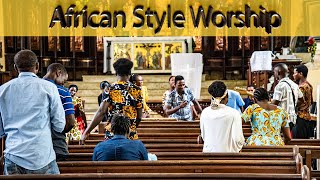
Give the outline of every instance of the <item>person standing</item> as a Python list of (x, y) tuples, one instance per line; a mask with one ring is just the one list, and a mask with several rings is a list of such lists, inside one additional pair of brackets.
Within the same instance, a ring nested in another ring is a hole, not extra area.
[(295, 67), (293, 76), (295, 81), (299, 84), (299, 88), (302, 93), (304, 98), (304, 102), (298, 105), (296, 109), (297, 109), (297, 118), (295, 127), (293, 129), (293, 133), (294, 137), (293, 138), (305, 139), (309, 139), (311, 137), (315, 137), (314, 130), (314, 129), (316, 125), (316, 121), (312, 121), (311, 118), (309, 110), (313, 102), (313, 95), (312, 97), (313, 88), (311, 84), (307, 81), (308, 69), (305, 65), (300, 65), (296, 67)]
[[(108, 92), (110, 87), (110, 83), (107, 81), (103, 81), (101, 82), (100, 83), (100, 87), (101, 93), (98, 97), (98, 105), (100, 106), (102, 102), (105, 98), (106, 94), (106, 92)], [(110, 113), (109, 111), (107, 116), (106, 114), (105, 116), (102, 121), (102, 122), (106, 122)]]
[[(278, 80), (278, 84), (275, 86), (274, 91), (272, 102), (272, 104), (278, 105), (288, 113), (290, 129), (291, 129), (291, 131), (296, 123), (297, 114), (296, 116), (296, 107), (300, 105), (299, 104), (303, 102), (303, 95), (299, 88), (297, 84), (292, 81), (288, 76), (289, 76), (288, 69), (287, 65), (283, 63), (280, 63), (274, 66), (274, 77), (277, 82)], [(295, 133), (292, 137), (296, 137)]]
[[(75, 113), (75, 117), (78, 127), (79, 131), (80, 129), (81, 134), (83, 133), (87, 126), (86, 115), (85, 117), (84, 107), (85, 101), (80, 97), (76, 96), (76, 95), (78, 91), (79, 90), (77, 85), (73, 84), (71, 84), (68, 88), (68, 89), (70, 93), (72, 98), (72, 102), (74, 106)], [(80, 138), (79, 136), (78, 140)]]
[(105, 93), (109, 90), (110, 85), (109, 82), (105, 81), (103, 81), (100, 83), (100, 87), (101, 93), (98, 97), (98, 103), (99, 107), (102, 101), (103, 101), (105, 97)]
[(147, 103), (149, 99), (148, 92), (148, 90), (146, 86), (143, 86), (143, 80), (142, 76), (141, 76), (137, 74), (133, 74), (130, 78), (130, 82), (141, 88), (142, 95), (143, 101), (143, 113), (142, 118), (150, 118), (150, 114), (151, 110), (148, 106)]
[[(142, 100), (142, 96), (141, 89), (129, 81), (133, 64), (129, 59), (123, 58), (119, 58), (113, 65), (117, 75), (118, 81), (112, 84), (108, 92), (106, 92), (106, 97), (95, 114), (93, 118), (92, 122), (86, 129), (82, 135), (80, 140), (80, 144), (83, 144), (85, 140), (89, 135), (93, 128), (94, 128), (102, 121), (104, 116), (110, 111), (108, 118), (109, 123), (114, 114), (122, 114), (130, 119), (131, 124), (130, 128), (130, 132), (128, 136), (129, 139), (138, 139), (138, 135), (136, 129), (141, 121), (143, 105)], [(110, 139), (113, 136), (111, 132), (110, 126), (106, 125), (106, 137)]]
[(66, 123), (64, 115), (63, 107), (60, 100), (58, 91), (55, 85), (49, 82), (37, 77), (39, 66), (37, 57), (31, 50), (20, 50), (14, 57), (14, 67), (19, 73), (18, 77), (4, 84), (0, 88), (0, 135), (6, 137), (4, 156), (4, 175), (21, 174), (60, 174), (56, 161), (56, 158), (51, 137), (51, 129), (57, 132), (61, 132), (64, 130)]
[(195, 108), (200, 114), (202, 111), (202, 109), (198, 102), (194, 97), (192, 91), (188, 88), (185, 87), (185, 82), (183, 76), (179, 76), (181, 75), (175, 77), (175, 88), (170, 94), (167, 99), (165, 103), (164, 110), (167, 115), (169, 115), (169, 117), (177, 119), (178, 120), (191, 121), (195, 120), (194, 119), (193, 115), (192, 102), (195, 107)]
[(241, 114), (243, 110), (243, 107), (245, 104), (239, 92), (237, 92), (233, 90), (228, 89), (228, 101), (226, 105), (230, 107), (235, 109)]
[(65, 128), (63, 132), (58, 132), (53, 129), (52, 131), (52, 135), (53, 145), (57, 157), (57, 161), (65, 161), (67, 158), (69, 153), (68, 152), (68, 147), (66, 141), (66, 133), (67, 133), (74, 127), (75, 121), (74, 110), (74, 106), (72, 103), (72, 99), (70, 94), (67, 88), (63, 87), (64, 83), (66, 82), (68, 78), (68, 74), (65, 68), (62, 64), (58, 63), (54, 63), (49, 65), (47, 69), (47, 73), (43, 78), (48, 81), (56, 85), (57, 90), (58, 89), (60, 96), (61, 102), (63, 106), (65, 114), (66, 127)]

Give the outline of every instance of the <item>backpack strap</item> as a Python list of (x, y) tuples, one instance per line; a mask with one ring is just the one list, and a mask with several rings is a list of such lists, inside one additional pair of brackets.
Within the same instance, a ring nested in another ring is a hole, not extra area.
[[(295, 97), (293, 90), (291, 86), (287, 81), (282, 81), (288, 84), (287, 85), (290, 87), (292, 93), (294, 104), (296, 106), (296, 102)], [(295, 107), (295, 111), (296, 111), (296, 109)]]

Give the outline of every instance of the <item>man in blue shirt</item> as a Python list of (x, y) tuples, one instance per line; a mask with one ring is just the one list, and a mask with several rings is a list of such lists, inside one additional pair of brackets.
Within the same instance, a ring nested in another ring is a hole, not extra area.
[(63, 65), (59, 63), (54, 63), (50, 65), (49, 65), (47, 69), (47, 74), (43, 78), (55, 84), (59, 92), (61, 101), (65, 112), (65, 118), (66, 124), (65, 128), (63, 132), (57, 132), (54, 130), (52, 130), (52, 133), (53, 147), (55, 151), (57, 157), (57, 161), (63, 161), (67, 159), (68, 155), (68, 149), (66, 141), (66, 137), (65, 133), (69, 132), (73, 127), (75, 122), (74, 109), (74, 107), (70, 93), (67, 88), (63, 87), (64, 83), (67, 81), (68, 77), (67, 71)]
[(238, 111), (240, 112), (238, 113), (242, 113), (243, 109), (243, 107), (245, 104), (241, 96), (240, 97), (240, 93), (232, 90), (227, 89), (229, 90), (227, 90), (228, 92), (228, 103), (226, 105), (237, 110)]
[[(249, 95), (248, 97), (243, 99), (243, 100), (245, 104), (243, 108), (244, 111), (248, 106), (249, 106), (253, 104), (254, 104), (254, 100), (253, 96)], [(255, 89), (255, 86), (253, 85), (249, 85), (247, 88), (247, 92), (253, 94)]]
[(148, 160), (148, 153), (143, 143), (139, 140), (129, 140), (128, 138), (130, 127), (130, 120), (126, 117), (118, 114), (114, 114), (111, 121), (111, 130), (114, 134), (114, 137), (111, 139), (100, 143), (95, 147), (92, 159), (94, 161), (108, 161), (129, 160)]
[(35, 76), (39, 69), (39, 65), (36, 54), (29, 50), (22, 50), (15, 55), (14, 60), (14, 67), (19, 73), (18, 77), (4, 84), (0, 88), (0, 136), (6, 136), (5, 150), (4, 171), (4, 175), (19, 174), (59, 174), (59, 170), (55, 159), (56, 159), (51, 138), (51, 128), (58, 132), (62, 132), (65, 126), (64, 113), (63, 109), (56, 86), (49, 82)]

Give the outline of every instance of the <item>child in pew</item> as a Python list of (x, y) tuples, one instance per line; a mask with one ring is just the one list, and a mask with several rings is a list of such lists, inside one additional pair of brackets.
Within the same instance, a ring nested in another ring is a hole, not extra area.
[(128, 137), (130, 130), (130, 120), (126, 117), (118, 114), (114, 114), (112, 118), (111, 123), (111, 130), (115, 136), (113, 138), (107, 141), (101, 142), (95, 147), (92, 159), (94, 161), (109, 161), (130, 160), (156, 160), (156, 156), (152, 154), (148, 154), (148, 151), (140, 140), (129, 140)]
[[(290, 130), (289, 125), (288, 114), (280, 107), (270, 103), (269, 100), (269, 96), (267, 90), (263, 88), (257, 88), (254, 93), (254, 100), (256, 104), (251, 105), (246, 109), (242, 115), (242, 119), (246, 122), (250, 122), (252, 127), (252, 135), (247, 139), (246, 144), (256, 146), (254, 145), (261, 146), (283, 146), (287, 142), (291, 140)], [(282, 131), (285, 139), (285, 141), (282, 140), (280, 132)]]

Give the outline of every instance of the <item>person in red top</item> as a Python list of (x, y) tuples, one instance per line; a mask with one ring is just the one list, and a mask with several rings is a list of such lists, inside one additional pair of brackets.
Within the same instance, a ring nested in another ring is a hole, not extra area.
[(298, 83), (300, 91), (302, 92), (304, 99), (303, 103), (298, 104), (296, 108), (297, 112), (297, 119), (296, 124), (292, 131), (295, 131), (293, 138), (302, 139), (308, 139), (315, 136), (314, 133), (314, 129), (316, 125), (316, 121), (312, 121), (311, 118), (309, 110), (313, 102), (313, 95), (312, 97), (313, 88), (311, 84), (307, 81), (308, 69), (305, 65), (300, 65), (296, 67), (295, 67), (293, 76), (296, 82)]
[(78, 128), (82, 135), (87, 126), (86, 118), (84, 110), (84, 102), (80, 97), (76, 96), (76, 94), (78, 90), (78, 86), (74, 84), (73, 84), (68, 87), (70, 88), (68, 88), (72, 98), (72, 102), (74, 106), (75, 112), (75, 117), (77, 121)]

